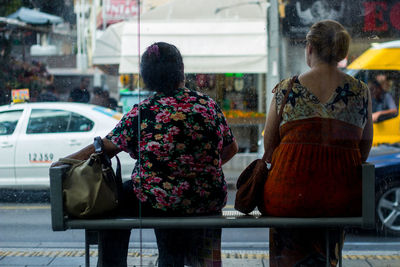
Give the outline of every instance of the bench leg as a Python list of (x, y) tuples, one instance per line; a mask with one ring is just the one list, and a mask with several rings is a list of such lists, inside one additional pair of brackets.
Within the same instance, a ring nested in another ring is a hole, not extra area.
[(339, 256), (338, 254), (339, 258), (339, 267), (342, 267), (342, 250), (343, 246), (342, 248), (343, 242), (343, 232), (341, 231), (339, 231)]

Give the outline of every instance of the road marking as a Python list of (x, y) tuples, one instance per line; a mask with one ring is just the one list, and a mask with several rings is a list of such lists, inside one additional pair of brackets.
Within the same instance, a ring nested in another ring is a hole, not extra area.
[[(2, 249), (0, 252), (0, 257), (83, 257), (85, 254), (84, 250), (37, 250), (33, 251), (27, 250), (8, 250)], [(269, 259), (269, 252), (260, 252), (256, 253), (250, 252), (222, 252), (220, 256), (224, 259)], [(347, 255), (343, 255), (343, 259), (348, 260), (365, 260), (369, 259), (380, 260), (400, 260), (400, 255), (374, 255), (368, 254), (362, 255)], [(159, 255), (154, 252), (150, 252), (141, 254), (137, 251), (130, 251), (127, 256), (136, 258), (141, 256), (144, 257), (156, 257)], [(97, 257), (98, 255), (97, 250), (90, 250), (90, 257)]]

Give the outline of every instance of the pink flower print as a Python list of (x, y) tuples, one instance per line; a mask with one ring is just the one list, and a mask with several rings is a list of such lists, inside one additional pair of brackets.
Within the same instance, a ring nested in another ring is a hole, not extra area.
[(185, 189), (185, 190), (189, 189), (190, 185), (187, 181), (185, 181), (180, 184), (180, 188)]
[(157, 198), (156, 196), (156, 201), (163, 206), (168, 207), (170, 206), (170, 204), (166, 202), (166, 200), (162, 197), (158, 196)]
[(220, 151), (222, 149), (223, 145), (223, 140), (219, 140), (217, 147), (218, 150)]
[(198, 105), (194, 105), (193, 110), (198, 113), (203, 114), (201, 115), (205, 117), (207, 110), (204, 106), (200, 105), (196, 104)]
[(149, 184), (142, 184), (142, 188), (144, 188), (145, 190), (149, 190), (153, 187)]
[(148, 98), (146, 99), (144, 99), (144, 100), (140, 102), (139, 106), (142, 105), (149, 104), (150, 103), (150, 99)]
[(146, 149), (146, 143), (147, 145), (146, 141), (140, 141), (140, 151), (145, 151)]
[(166, 151), (170, 151), (174, 149), (174, 144), (172, 143), (168, 143), (163, 145), (163, 149)]
[(165, 198), (167, 195), (166, 191), (162, 189), (157, 187), (158, 188), (154, 188), (149, 191), (155, 196), (158, 197)]
[(161, 147), (159, 143), (154, 141), (150, 142), (149, 142), (147, 146), (148, 150), (153, 151), (158, 151), (160, 148)]
[(154, 105), (150, 107), (151, 112), (152, 111), (156, 111), (157, 113), (160, 109), (160, 107), (156, 105)]
[(159, 122), (167, 123), (171, 120), (170, 115), (171, 117), (171, 113), (169, 111), (165, 110), (162, 112), (157, 114), (156, 117), (156, 121)]
[(123, 135), (120, 135), (120, 136), (113, 138), (113, 143), (115, 143), (120, 144), (118, 145), (122, 148), (126, 148), (127, 146), (127, 142)]
[(176, 167), (177, 169), (178, 165), (176, 162), (169, 161), (171, 162), (168, 162), (168, 166), (175, 169)]
[(136, 106), (130, 110), (126, 115), (127, 118), (136, 117), (138, 114), (138, 107)]
[(181, 155), (179, 158), (180, 161), (184, 164), (189, 163), (193, 163), (194, 159), (192, 155)]
[(180, 129), (176, 126), (174, 126), (169, 129), (169, 134), (174, 135), (176, 135), (180, 133)]
[(155, 177), (151, 180), (155, 183), (160, 183), (162, 180), (163, 179), (159, 177)]
[(125, 119), (125, 125), (129, 127), (132, 126), (132, 122), (131, 119), (127, 119), (126, 121)]
[(180, 198), (175, 196), (170, 196), (169, 199), (169, 204), (172, 205), (180, 202)]
[(176, 105), (176, 110), (182, 112), (190, 112), (191, 108), (194, 105), (187, 103), (180, 103)]
[(149, 139), (150, 139), (154, 136), (153, 135), (152, 133), (148, 133), (143, 136), (141, 137), (144, 137), (144, 140)]
[(164, 97), (166, 98), (161, 98), (158, 102), (164, 105), (171, 106), (173, 106), (177, 104), (176, 99), (172, 97)]
[(183, 189), (180, 187), (178, 187), (174, 186), (172, 192), (172, 194), (178, 196), (178, 197), (182, 196), (183, 193)]
[(147, 200), (147, 196), (143, 193), (142, 189), (135, 188), (134, 191), (137, 197), (141, 202), (145, 202)]
[(215, 109), (211, 108), (212, 109), (208, 109), (208, 113), (212, 116), (215, 116), (216, 114), (216, 113)]
[(211, 100), (209, 101), (208, 102), (208, 107), (209, 107), (214, 110), (215, 108), (215, 102)]
[(164, 143), (172, 143), (174, 139), (172, 134), (169, 133), (169, 134), (164, 135), (163, 139)]

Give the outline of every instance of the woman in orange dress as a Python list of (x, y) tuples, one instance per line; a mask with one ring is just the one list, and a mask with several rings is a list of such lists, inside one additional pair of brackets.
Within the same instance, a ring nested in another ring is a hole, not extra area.
[[(342, 72), (337, 67), (337, 63), (347, 56), (350, 39), (349, 33), (336, 21), (326, 20), (314, 24), (307, 35), (306, 58), (310, 70), (300, 75), (295, 80), (287, 98), (286, 103), (282, 103), (285, 93), (289, 89), (290, 79), (283, 80), (274, 88), (275, 94), (267, 119), (264, 139), (265, 153), (263, 159), (271, 163), (272, 167), (264, 189), (264, 203), (266, 213), (273, 216), (298, 217), (315, 217), (352, 216), (361, 214), (361, 180), (360, 165), (367, 159), (372, 142), (371, 99), (368, 88), (365, 84)], [(324, 229), (284, 229), (270, 228), (270, 266), (326, 266)], [(331, 266), (336, 266), (338, 250), (342, 244), (337, 244), (338, 240), (331, 239), (330, 247), (332, 251), (330, 259)], [(284, 107), (281, 121), (277, 114), (282, 104)], [(332, 231), (333, 237), (338, 237), (338, 232)]]

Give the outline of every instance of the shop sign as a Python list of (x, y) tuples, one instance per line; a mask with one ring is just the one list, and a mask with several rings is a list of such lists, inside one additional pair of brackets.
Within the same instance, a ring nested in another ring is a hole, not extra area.
[(138, 12), (138, 5), (136, 0), (109, 0), (104, 2), (106, 3), (105, 7), (105, 14), (108, 19), (115, 19), (128, 18), (137, 16)]
[(102, 25), (103, 21), (103, 17), (106, 24), (107, 25), (115, 23), (125, 19), (129, 19), (137, 17), (139, 8), (138, 5), (137, 0), (104, 0), (103, 12), (99, 13), (99, 17), (97, 18), (98, 22), (97, 26)]
[(29, 100), (29, 89), (12, 89), (12, 99), (13, 103), (17, 103), (24, 102)]
[(282, 19), (283, 25), (283, 33), (292, 38), (300, 38), (304, 39), (311, 25), (316, 22), (325, 19), (330, 19), (338, 21), (346, 27), (354, 37), (371, 37), (375, 36), (382, 37), (400, 37), (400, 2), (395, 0), (380, 1), (360, 0), (347, 1), (345, 0), (338, 0), (334, 1), (324, 0), (313, 1), (307, 0), (291, 0), (285, 7), (285, 14)]

